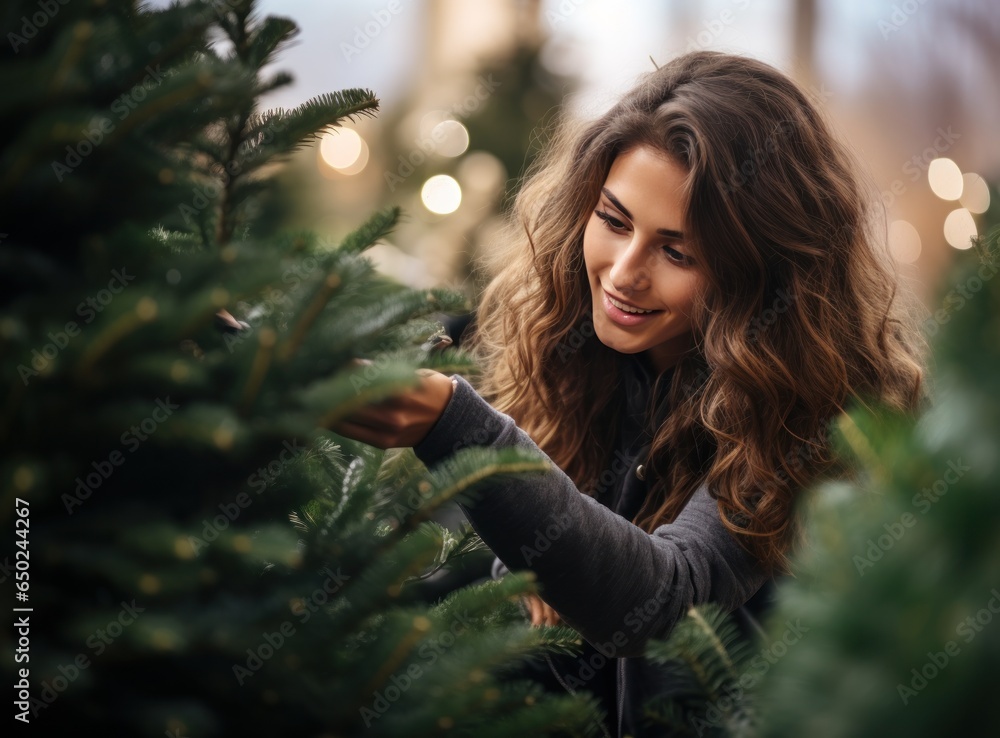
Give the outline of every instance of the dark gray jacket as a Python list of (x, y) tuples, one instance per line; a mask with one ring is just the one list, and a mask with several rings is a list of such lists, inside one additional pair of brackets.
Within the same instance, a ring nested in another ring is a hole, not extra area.
[[(648, 452), (650, 438), (645, 422), (651, 388), (651, 375), (638, 358), (625, 356), (622, 367), (628, 402), (618, 449), (595, 497), (583, 494), (556, 465), (545, 475), (498, 481), (483, 492), (479, 500), (462, 508), (473, 527), (497, 557), (492, 574), (497, 578), (508, 570), (530, 570), (536, 573), (543, 599), (586, 640), (584, 654), (574, 664), (561, 661), (562, 672), (549, 660), (558, 679), (566, 688), (583, 687), (602, 697), (609, 717), (617, 723), (617, 736), (657, 736), (640, 725), (642, 706), (649, 697), (661, 693), (663, 671), (640, 656), (649, 638), (665, 638), (693, 604), (716, 602), (731, 613), (742, 607), (769, 578), (762, 568), (739, 544), (721, 522), (717, 506), (705, 485), (698, 489), (675, 521), (648, 533), (631, 523), (647, 491), (640, 467)], [(454, 394), (438, 422), (413, 451), (428, 467), (465, 446), (522, 447), (543, 453), (511, 417), (494, 409), (460, 375), (451, 375), (457, 382)]]

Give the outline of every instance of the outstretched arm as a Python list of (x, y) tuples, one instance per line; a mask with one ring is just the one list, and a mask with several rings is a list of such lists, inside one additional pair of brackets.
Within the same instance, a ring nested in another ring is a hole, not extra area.
[[(768, 578), (763, 569), (722, 524), (716, 503), (703, 485), (674, 522), (660, 526), (651, 535), (579, 491), (570, 478), (553, 463), (551, 471), (538, 477), (499, 481), (486, 488), (475, 502), (461, 506), (478, 534), (510, 571), (529, 569), (536, 573), (545, 599), (567, 622), (608, 656), (639, 656), (650, 638), (665, 638), (692, 605), (713, 601), (731, 612), (744, 604)], [(458, 383), (439, 419), (413, 450), (428, 467), (465, 446), (522, 447), (543, 453), (510, 417), (494, 409), (460, 375), (452, 375)]]

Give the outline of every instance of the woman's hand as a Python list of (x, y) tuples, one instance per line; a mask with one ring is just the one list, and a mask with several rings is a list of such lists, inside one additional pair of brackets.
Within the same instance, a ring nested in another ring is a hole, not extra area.
[[(443, 413), (453, 394), (454, 386), (452, 379), (445, 375), (430, 369), (419, 369), (416, 373), (422, 377), (417, 387), (360, 409), (331, 425), (330, 429), (342, 435), (381, 449), (412, 447), (424, 439)], [(360, 360), (363, 364), (368, 360)]]
[(532, 625), (536, 627), (542, 625), (558, 625), (561, 619), (558, 613), (546, 603), (538, 595), (527, 595), (522, 598), (529, 609)]

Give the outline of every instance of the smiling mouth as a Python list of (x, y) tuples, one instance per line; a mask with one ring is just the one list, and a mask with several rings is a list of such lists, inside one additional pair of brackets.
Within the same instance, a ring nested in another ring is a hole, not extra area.
[(619, 326), (630, 327), (644, 325), (653, 320), (658, 315), (666, 310), (646, 310), (627, 305), (609, 295), (606, 291), (602, 290), (603, 295), (601, 301), (604, 313), (610, 321)]
[(648, 309), (643, 309), (634, 307), (621, 302), (608, 294), (608, 300), (617, 308), (627, 313), (643, 315), (641, 314), (648, 314), (659, 311)]

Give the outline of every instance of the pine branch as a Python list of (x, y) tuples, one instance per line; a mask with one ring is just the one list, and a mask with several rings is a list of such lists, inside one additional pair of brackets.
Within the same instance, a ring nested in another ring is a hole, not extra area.
[[(712, 725), (722, 730), (723, 735), (744, 735), (752, 720), (750, 695), (739, 682), (749, 663), (749, 647), (730, 616), (714, 603), (691, 608), (687, 617), (677, 624), (667, 640), (653, 640), (647, 647), (646, 656), (655, 663), (670, 666), (677, 678), (668, 692), (657, 697), (654, 704), (647, 706), (647, 710), (657, 721), (681, 729), (693, 721), (697, 724)], [(726, 717), (723, 721), (712, 719), (718, 712)]]
[(400, 219), (403, 210), (398, 206), (392, 206), (376, 213), (364, 224), (349, 234), (341, 243), (338, 248), (341, 252), (350, 253), (360, 253), (386, 237), (394, 230)]
[[(62, 4), (17, 61), (0, 53), (0, 78), (16, 82), (0, 102), (10, 133), (0, 143), (3, 175), (18, 174), (0, 224), (0, 375), (9, 387), (0, 400), (0, 431), (4, 448), (0, 486), (31, 502), (31, 540), (50, 575), (31, 582), (32, 605), (50, 614), (71, 600), (74, 607), (32, 630), (33, 675), (41, 685), (72, 679), (59, 665), (93, 647), (87, 637), (116, 622), (123, 630), (86, 668), (86, 685), (74, 684), (40, 708), (49, 733), (65, 734), (93, 722), (115, 735), (208, 734), (385, 735), (492, 734), (502, 716), (527, 734), (579, 733), (586, 723), (577, 698), (550, 698), (530, 684), (498, 685), (493, 674), (542, 651), (569, 652), (581, 644), (572, 630), (528, 628), (510, 598), (535, 586), (516, 576), (455, 596), (440, 610), (419, 602), (424, 573), (485, 547), (470, 526), (455, 534), (425, 516), (505, 476), (544, 472), (549, 464), (527, 453), (469, 451), (430, 474), (411, 452), (388, 454), (319, 428), (323, 415), (352, 402), (368, 402), (412, 381), (416, 366), (472, 366), (467, 356), (429, 353), (423, 342), (440, 327), (427, 316), (464, 303), (457, 293), (409, 290), (376, 273), (362, 248), (389, 233), (399, 211), (382, 213), (344, 249), (326, 249), (312, 234), (263, 235), (252, 205), (268, 183), (241, 170), (243, 153), (266, 156), (282, 115), (255, 113), (260, 69), (291, 36), (286, 21), (256, 21), (251, 0), (216, 2), (214, 24), (233, 41), (233, 54), (179, 32), (210, 23), (197, 1), (150, 13), (132, 0)], [(59, 180), (50, 167), (93, 117), (103, 115), (146, 65), (164, 64), (163, 83), (127, 107), (130, 114)], [(426, 672), (367, 727), (359, 709), (373, 705), (377, 695), (355, 693), (405, 675), (414, 658)], [(364, 351), (391, 361), (360, 388), (350, 385), (349, 361)], [(328, 108), (329, 100), (298, 113), (301, 127), (368, 112)], [(212, 319), (224, 307), (248, 325), (220, 335)], [(296, 348), (285, 363), (272, 354), (288, 338)], [(422, 663), (420, 648), (442, 646), (446, 638), (459, 638)], [(16, 16), (38, 12), (37, 3), (15, 0)], [(402, 523), (393, 525), (393, 502), (410, 505)], [(343, 282), (331, 295), (322, 293), (331, 273)], [(225, 196), (212, 194), (223, 176), (230, 178)], [(144, 708), (121, 711), (116, 695)], [(69, 43), (80, 26), (91, 34)], [(11, 74), (15, 61), (27, 78)]]
[(291, 74), (284, 72), (276, 72), (270, 79), (258, 81), (257, 90), (259, 95), (265, 95), (275, 90), (289, 85), (294, 82), (294, 78)]
[(257, 27), (251, 32), (248, 43), (249, 51), (244, 61), (254, 69), (259, 70), (272, 61), (277, 52), (286, 46), (290, 40), (299, 34), (299, 28), (291, 19), (269, 16)]
[(315, 141), (330, 127), (338, 127), (344, 119), (354, 120), (360, 117), (374, 116), (379, 109), (379, 99), (368, 89), (349, 89), (338, 92), (320, 95), (289, 111), (278, 109), (270, 112), (272, 116), (280, 116), (280, 129), (276, 124), (271, 142), (248, 141), (240, 151), (244, 171), (253, 171), (278, 158), (286, 156)]

